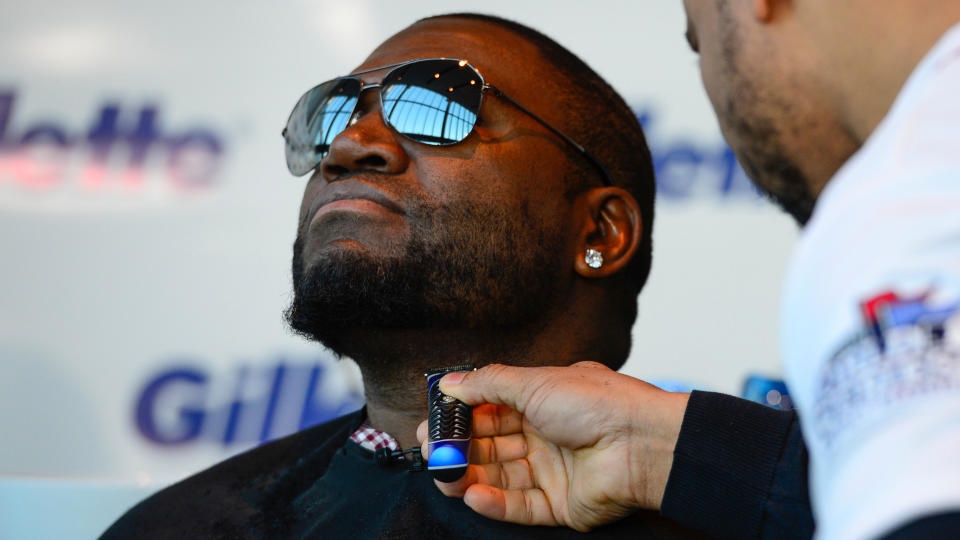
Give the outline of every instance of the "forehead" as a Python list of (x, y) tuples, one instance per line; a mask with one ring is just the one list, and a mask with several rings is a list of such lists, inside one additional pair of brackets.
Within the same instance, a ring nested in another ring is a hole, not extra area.
[(488, 84), (493, 84), (510, 93), (517, 93), (539, 81), (541, 88), (550, 69), (537, 47), (522, 37), (503, 27), (486, 21), (467, 19), (444, 18), (419, 22), (394, 35), (379, 46), (355, 71), (421, 58), (449, 57), (467, 60), (480, 72)]

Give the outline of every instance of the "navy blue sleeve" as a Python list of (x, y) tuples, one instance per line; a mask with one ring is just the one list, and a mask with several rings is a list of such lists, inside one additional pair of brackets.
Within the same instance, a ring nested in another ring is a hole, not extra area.
[(883, 540), (912, 540), (919, 539), (928, 540), (953, 539), (960, 538), (960, 511), (954, 511), (925, 517), (912, 522), (883, 537)]
[(682, 524), (721, 538), (748, 539), (752, 538), (775, 539), (811, 538), (814, 528), (807, 487), (807, 453), (795, 412), (775, 410), (746, 400), (721, 394), (695, 391), (691, 394), (674, 454), (674, 460), (661, 508), (661, 514)]

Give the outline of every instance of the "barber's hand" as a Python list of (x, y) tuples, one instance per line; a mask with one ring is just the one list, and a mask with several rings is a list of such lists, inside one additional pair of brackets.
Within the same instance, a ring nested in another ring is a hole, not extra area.
[[(470, 462), (466, 475), (455, 483), (436, 483), (447, 496), (462, 496), (466, 504), (481, 515), (498, 520), (531, 525), (567, 526), (582, 532), (623, 517), (640, 508), (659, 510), (672, 463), (674, 450), (689, 395), (667, 392), (594, 362), (581, 362), (568, 367), (526, 368), (492, 365), (473, 372), (446, 375), (439, 384), (443, 392), (475, 406)], [(418, 427), (418, 437), (426, 455), (427, 422)]]

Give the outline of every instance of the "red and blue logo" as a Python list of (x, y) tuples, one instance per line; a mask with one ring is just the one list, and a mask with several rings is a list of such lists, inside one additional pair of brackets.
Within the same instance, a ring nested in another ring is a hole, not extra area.
[(929, 293), (925, 293), (911, 297), (903, 297), (892, 291), (885, 291), (861, 302), (861, 312), (868, 329), (874, 336), (882, 352), (886, 347), (885, 333), (890, 329), (907, 326), (918, 326), (928, 329), (934, 338), (939, 339), (943, 337), (945, 322), (960, 310), (960, 302), (936, 306), (929, 303)]
[(907, 295), (888, 290), (880, 292), (859, 303), (859, 308), (865, 327), (839, 347), (837, 351), (822, 367), (819, 373), (808, 421), (828, 448), (839, 440), (857, 435), (850, 429), (863, 420), (900, 403), (924, 396), (960, 391), (960, 299), (944, 290), (928, 289), (924, 292)]

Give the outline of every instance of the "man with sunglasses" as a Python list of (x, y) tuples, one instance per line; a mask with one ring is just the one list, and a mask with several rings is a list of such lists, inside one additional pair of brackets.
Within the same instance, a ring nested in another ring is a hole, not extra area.
[[(521, 526), (479, 517), (460, 501), (443, 496), (417, 461), (416, 428), (426, 409), (425, 371), (462, 364), (571, 365), (621, 366), (628, 354), (637, 296), (650, 271), (654, 186), (652, 162), (639, 123), (623, 100), (596, 73), (555, 42), (522, 25), (479, 15), (452, 15), (422, 20), (384, 42), (351, 75), (318, 85), (297, 101), (284, 131), (287, 165), (294, 175), (311, 174), (304, 193), (293, 260), (294, 299), (286, 317), (296, 331), (357, 362), (362, 373), (367, 401), (363, 410), (242, 454), (154, 495), (124, 515), (105, 537), (219, 537), (560, 538), (580, 536), (572, 530)], [(654, 512), (640, 511), (597, 532), (611, 538), (680, 538), (695, 535)], [(474, 463), (495, 459), (498, 445), (475, 444), (470, 453)], [(475, 431), (481, 435), (494, 427), (477, 423)]]
[[(805, 228), (787, 276), (781, 336), (782, 359), (810, 449), (810, 484), (820, 538), (960, 538), (960, 203), (960, 3), (940, 1), (686, 0), (689, 45), (698, 53), (701, 75), (725, 136), (754, 182)], [(571, 524), (543, 511), (555, 502), (582, 497), (582, 486), (558, 482), (550, 456), (568, 466), (559, 472), (569, 474), (579, 466), (570, 456), (589, 453), (594, 460), (625, 461), (641, 453), (628, 442), (639, 434), (660, 434), (663, 446), (677, 445), (664, 505), (677, 503), (672, 491), (693, 486), (704, 493), (684, 509), (706, 531), (728, 538), (809, 536), (802, 500), (783, 504), (784, 487), (806, 485), (805, 442), (785, 418), (781, 436), (763, 438), (755, 451), (733, 439), (759, 436), (747, 407), (704, 410), (702, 393), (675, 407), (687, 413), (678, 439), (668, 427), (679, 415), (663, 411), (666, 401), (646, 391), (642, 383), (605, 370), (492, 367), (442, 380), (442, 391), (473, 404), (499, 403), (520, 411), (481, 409), (505, 426), (489, 435), (544, 441), (551, 454), (537, 463), (521, 450), (504, 453), (503, 467), (527, 458), (533, 488), (471, 479), (440, 487), (488, 516), (522, 523), (537, 520)], [(661, 456), (638, 457), (631, 479), (622, 474), (597, 475), (594, 490), (625, 493), (624, 484), (650, 493), (662, 478), (645, 474)], [(583, 510), (576, 525), (594, 525), (625, 507), (657, 507), (659, 498), (607, 498)], [(699, 454), (678, 451), (693, 438), (701, 441)], [(594, 408), (589, 422), (571, 422)], [(729, 435), (740, 415), (736, 438)], [(612, 384), (624, 391), (606, 393)]]

